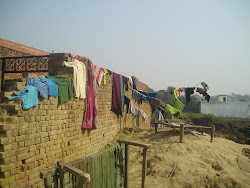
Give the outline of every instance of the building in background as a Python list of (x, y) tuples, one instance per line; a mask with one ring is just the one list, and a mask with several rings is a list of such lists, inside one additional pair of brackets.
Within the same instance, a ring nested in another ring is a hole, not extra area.
[(218, 101), (221, 102), (227, 102), (228, 100), (228, 96), (226, 95), (218, 95), (217, 98)]
[(249, 108), (249, 102), (247, 101), (231, 101), (230, 98), (229, 99), (227, 95), (218, 95), (217, 97), (217, 101), (212, 101), (208, 102), (202, 101), (200, 103), (200, 113), (208, 114), (212, 114), (219, 117), (234, 118), (248, 118), (250, 117)]

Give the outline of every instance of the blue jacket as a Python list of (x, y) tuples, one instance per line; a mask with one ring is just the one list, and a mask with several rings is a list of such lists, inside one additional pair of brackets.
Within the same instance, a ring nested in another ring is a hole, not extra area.
[(43, 78), (39, 77), (41, 81), (47, 85), (48, 87), (48, 94), (49, 96), (53, 96), (54, 97), (59, 96), (58, 91), (58, 87), (55, 81), (51, 78)]
[(40, 80), (36, 78), (32, 78), (34, 77), (30, 78), (27, 82), (27, 85), (31, 85), (36, 87), (39, 95), (40, 97), (44, 98), (48, 97), (48, 91), (47, 84), (44, 83)]

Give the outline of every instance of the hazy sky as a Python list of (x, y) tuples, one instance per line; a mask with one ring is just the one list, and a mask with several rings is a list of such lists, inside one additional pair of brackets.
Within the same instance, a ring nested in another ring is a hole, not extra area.
[(123, 75), (135, 76), (155, 90), (165, 89), (169, 86), (182, 87), (192, 87), (202, 81), (206, 82), (210, 88), (208, 92), (211, 95), (236, 93), (237, 94), (250, 94), (250, 0), (244, 0), (154, 0), (104, 0), (80, 1), (46, 0), (37, 1), (31, 0), (0, 0), (0, 37), (9, 40), (51, 52), (69, 52), (88, 57), (95, 64), (109, 69)]

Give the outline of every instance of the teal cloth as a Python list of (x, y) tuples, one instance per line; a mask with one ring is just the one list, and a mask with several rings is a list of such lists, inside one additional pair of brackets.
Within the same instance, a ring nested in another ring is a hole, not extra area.
[(35, 86), (25, 86), (24, 90), (20, 95), (11, 97), (11, 98), (8, 99), (11, 100), (12, 100), (16, 98), (21, 98), (22, 100), (22, 108), (24, 109), (28, 109), (34, 106), (38, 105), (38, 103), (37, 90)]
[(201, 82), (201, 85), (205, 88), (209, 87), (208, 86), (205, 82)]
[(177, 117), (180, 115), (180, 111), (177, 109), (168, 104), (167, 103), (165, 110), (167, 119), (172, 119), (174, 116)]
[(182, 112), (185, 105), (178, 99), (175, 92), (174, 91), (172, 97), (171, 102), (171, 106), (177, 109), (181, 112)]

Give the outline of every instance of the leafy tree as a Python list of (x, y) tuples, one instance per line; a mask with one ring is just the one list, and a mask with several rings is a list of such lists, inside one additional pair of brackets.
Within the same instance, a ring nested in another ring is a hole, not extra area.
[(150, 88), (149, 87), (149, 92), (154, 92), (154, 89)]
[(167, 91), (172, 91), (176, 90), (176, 87), (172, 86), (168, 86)]

